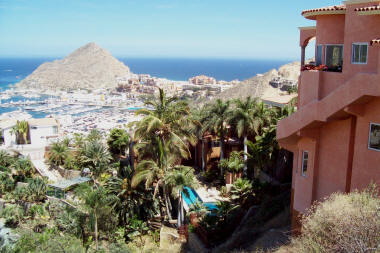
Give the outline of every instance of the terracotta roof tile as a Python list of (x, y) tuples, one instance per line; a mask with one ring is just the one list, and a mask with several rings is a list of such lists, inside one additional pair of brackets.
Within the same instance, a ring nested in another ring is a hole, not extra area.
[(302, 13), (302, 15), (315, 12), (330, 11), (346, 10), (346, 6), (344, 5), (334, 5), (336, 6), (331, 6), (325, 7), (314, 9), (304, 10)]
[(356, 8), (355, 11), (360, 12), (369, 11), (380, 10), (380, 5), (375, 5), (373, 6), (364, 7), (360, 8)]

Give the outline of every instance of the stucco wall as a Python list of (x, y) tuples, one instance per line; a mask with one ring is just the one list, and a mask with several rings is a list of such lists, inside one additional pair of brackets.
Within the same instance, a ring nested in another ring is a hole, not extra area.
[(54, 132), (54, 127), (52, 126), (47, 126), (45, 127), (39, 126), (37, 127), (30, 127), (30, 136), (31, 144), (34, 146), (46, 146), (47, 142), (46, 136), (47, 137), (57, 136), (58, 134)]
[(317, 17), (317, 21), (316, 44), (343, 44), (344, 40), (345, 17), (345, 15), (322, 15)]
[(320, 200), (334, 192), (338, 191), (343, 192), (345, 191), (349, 144), (350, 135), (351, 119), (334, 121), (323, 126), (320, 131), (318, 174), (316, 189), (316, 199)]
[(365, 4), (348, 5), (346, 12), (345, 37), (344, 52), (344, 60), (343, 73), (349, 78), (354, 74), (358, 72), (366, 72), (370, 73), (377, 72), (378, 62), (378, 55), (379, 49), (375, 47), (369, 46), (368, 51), (368, 64), (351, 64), (352, 43), (357, 42), (369, 42), (373, 39), (379, 38), (380, 34), (379, 28), (380, 26), (380, 19), (378, 15), (366, 15), (364, 16), (358, 15), (358, 13), (354, 11), (355, 8), (362, 7), (370, 5), (374, 5), (375, 3)]
[(380, 151), (377, 151), (368, 149), (369, 128), (371, 122), (380, 124), (380, 98), (376, 98), (365, 106), (365, 112), (364, 117), (358, 117), (357, 122), (354, 157), (351, 186), (351, 190), (356, 189), (360, 189), (364, 188), (372, 181), (380, 185)]
[[(313, 178), (314, 168), (314, 162), (316, 146), (316, 142), (311, 139), (307, 138), (302, 138), (298, 144), (298, 156), (297, 154), (298, 159), (296, 162), (297, 166), (296, 171), (294, 179), (293, 177), (295, 190), (294, 197), (294, 209), (300, 212), (304, 212), (308, 208), (309, 208), (312, 203)], [(302, 151), (308, 151), (308, 165), (306, 177), (302, 175)]]

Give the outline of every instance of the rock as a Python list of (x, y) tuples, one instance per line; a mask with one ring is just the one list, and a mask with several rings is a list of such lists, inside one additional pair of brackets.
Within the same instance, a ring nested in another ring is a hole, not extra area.
[(269, 83), (275, 78), (281, 78), (286, 79), (292, 81), (298, 81), (298, 77), (300, 73), (300, 62), (294, 62), (281, 66), (278, 71), (273, 69), (263, 74), (258, 74), (251, 78), (245, 80), (229, 89), (226, 90), (218, 94), (211, 99), (211, 101), (197, 101), (196, 103), (200, 104), (207, 103), (212, 103), (217, 99), (227, 100), (234, 99), (244, 99), (249, 96), (253, 98), (260, 98), (280, 103), (286, 103), (290, 101), (295, 95), (288, 96), (284, 95), (280, 89), (273, 88)]
[(107, 51), (94, 43), (88, 43), (75, 51), (63, 59), (44, 63), (38, 67), (35, 71), (15, 86), (17, 87), (54, 90), (59, 89), (72, 89), (113, 88), (117, 86), (116, 78), (129, 75), (130, 71), (129, 68), (115, 58)]

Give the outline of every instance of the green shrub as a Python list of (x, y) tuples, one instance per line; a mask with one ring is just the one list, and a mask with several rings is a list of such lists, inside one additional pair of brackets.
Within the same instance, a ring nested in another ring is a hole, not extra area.
[(254, 196), (253, 186), (251, 181), (247, 179), (243, 179), (239, 178), (232, 184), (231, 189), (231, 199), (238, 204), (243, 207), (246, 203), (249, 198), (253, 198)]
[(5, 219), (5, 226), (8, 227), (14, 228), (15, 227), (21, 222), (24, 217), (24, 209), (18, 205), (8, 205), (2, 210), (1, 215), (1, 217)]
[(13, 248), (8, 251), (14, 253), (22, 252), (55, 253), (76, 253), (85, 252), (85, 250), (82, 246), (80, 240), (72, 236), (65, 234), (57, 234), (55, 230), (47, 229), (41, 233), (36, 233), (32, 231), (19, 231), (21, 235), (16, 243)]
[(289, 246), (282, 247), (277, 251), (279, 252), (380, 252), (380, 198), (375, 186), (372, 185), (367, 189), (361, 192), (356, 191), (349, 194), (335, 193), (320, 203), (315, 204), (302, 219), (302, 234), (298, 237), (293, 239)]

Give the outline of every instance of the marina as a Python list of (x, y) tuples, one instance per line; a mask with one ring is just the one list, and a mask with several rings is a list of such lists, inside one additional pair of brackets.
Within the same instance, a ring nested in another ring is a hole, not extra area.
[(9, 90), (0, 93), (0, 120), (9, 119), (25, 120), (32, 118), (56, 118), (60, 123), (61, 130), (64, 136), (71, 136), (77, 133), (87, 134), (89, 130), (96, 128), (104, 134), (108, 133), (109, 130), (116, 127), (124, 127), (129, 123), (140, 118), (135, 115), (135, 111), (144, 107), (143, 102), (137, 98), (130, 98), (124, 97), (118, 94), (111, 94), (104, 91), (100, 94), (85, 94), (81, 91), (66, 93), (68, 92), (61, 92), (55, 95), (49, 94), (41, 94), (29, 91)]

